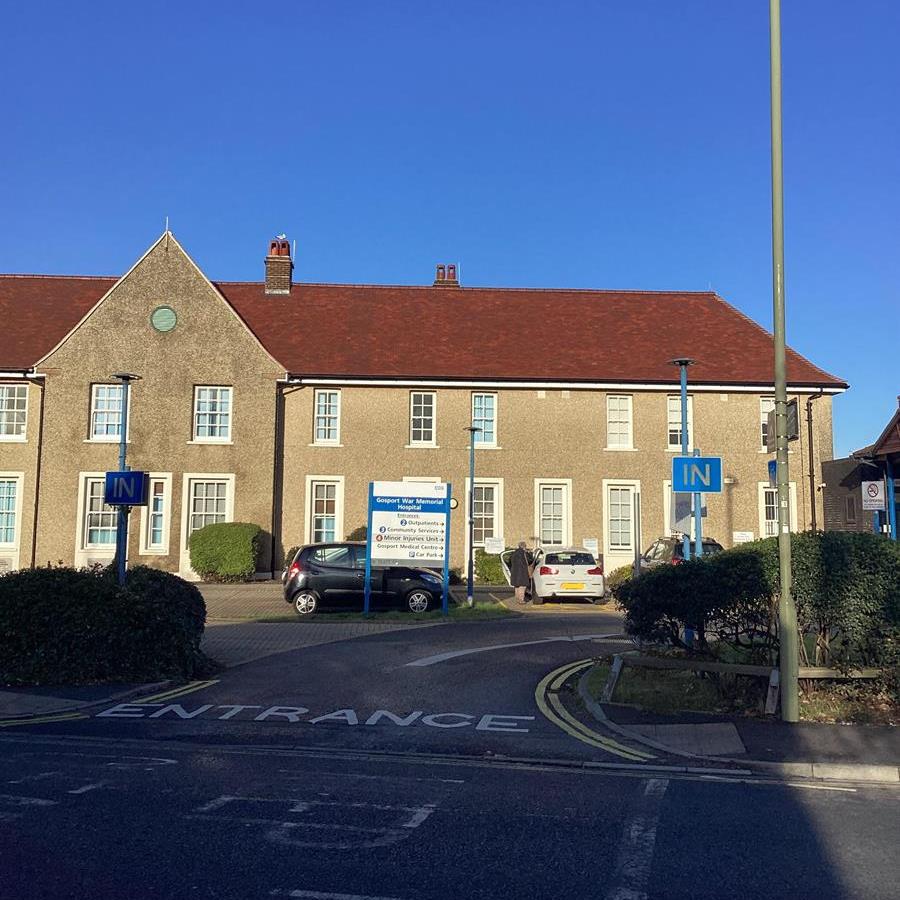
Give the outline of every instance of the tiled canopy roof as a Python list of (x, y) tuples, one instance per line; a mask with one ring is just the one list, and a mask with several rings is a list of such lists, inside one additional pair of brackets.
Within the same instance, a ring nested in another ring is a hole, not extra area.
[[(627, 382), (677, 382), (677, 370), (667, 362), (675, 356), (691, 356), (698, 361), (690, 370), (691, 383), (766, 385), (772, 384), (773, 356), (772, 335), (713, 293), (649, 292), (298, 284), (286, 295), (265, 295), (263, 283), (220, 282), (215, 285), (269, 352), (290, 374), (313, 376)], [(30, 367), (57, 344), (115, 282), (113, 278), (0, 276), (0, 371)], [(847, 385), (792, 351), (788, 352), (788, 379), (791, 384), (841, 388)]]

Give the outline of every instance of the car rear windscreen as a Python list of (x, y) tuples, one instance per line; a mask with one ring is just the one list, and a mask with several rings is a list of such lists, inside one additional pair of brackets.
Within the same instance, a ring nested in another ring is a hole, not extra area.
[(574, 552), (570, 553), (551, 553), (546, 555), (545, 559), (545, 563), (549, 565), (586, 565), (593, 566), (596, 564), (593, 556), (589, 553), (583, 553)]

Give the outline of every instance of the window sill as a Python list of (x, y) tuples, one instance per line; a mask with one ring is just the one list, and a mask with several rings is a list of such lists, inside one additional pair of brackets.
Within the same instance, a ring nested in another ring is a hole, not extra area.
[(495, 444), (477, 444), (476, 442), (475, 447), (476, 451), (481, 450), (500, 450), (504, 449), (500, 446)]
[(405, 445), (404, 449), (440, 449), (440, 446), (434, 443), (414, 443)]
[(149, 549), (143, 548), (139, 550), (139, 555), (144, 556), (165, 556), (169, 553), (168, 549)]
[(632, 447), (616, 446), (609, 446), (602, 448), (604, 451), (617, 452), (637, 452), (638, 448), (631, 446)]
[(188, 445), (223, 446), (227, 446), (235, 444), (233, 440), (190, 440), (185, 443)]
[(309, 444), (306, 446), (313, 447), (333, 447), (342, 448), (344, 445), (341, 443), (336, 443), (314, 442)]
[[(678, 454), (682, 454), (684, 452), (680, 447), (676, 448), (670, 447), (665, 448), (666, 452), (669, 452)], [(693, 446), (689, 446), (687, 453), (689, 454), (693, 454), (694, 450)]]
[[(83, 439), (84, 444), (85, 443), (111, 445), (116, 445), (120, 444), (120, 438), (116, 437), (107, 439), (101, 438), (93, 438)], [(126, 438), (125, 444), (127, 445), (131, 443), (130, 439)]]

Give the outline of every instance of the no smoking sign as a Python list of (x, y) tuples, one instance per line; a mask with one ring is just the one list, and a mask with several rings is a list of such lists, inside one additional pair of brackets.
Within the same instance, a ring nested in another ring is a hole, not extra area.
[(885, 486), (883, 481), (864, 481), (862, 484), (862, 504), (864, 510), (885, 510)]

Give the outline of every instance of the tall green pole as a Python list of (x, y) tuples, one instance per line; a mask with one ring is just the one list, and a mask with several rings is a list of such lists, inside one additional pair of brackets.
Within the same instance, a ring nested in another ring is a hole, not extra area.
[(785, 340), (785, 300), (784, 277), (782, 143), (780, 0), (770, 0), (771, 127), (774, 344), (777, 509), (780, 583), (779, 606), (779, 663), (782, 720), (797, 723), (799, 716), (798, 678), (799, 654), (796, 608), (791, 593), (791, 546), (790, 541)]

